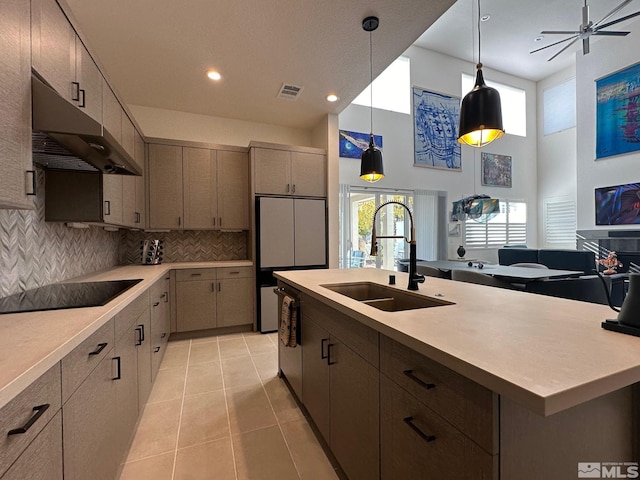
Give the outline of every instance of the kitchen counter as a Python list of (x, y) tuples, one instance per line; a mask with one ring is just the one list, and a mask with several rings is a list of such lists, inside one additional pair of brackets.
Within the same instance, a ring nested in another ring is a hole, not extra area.
[(122, 310), (156, 281), (172, 270), (196, 268), (211, 268), (253, 266), (252, 261), (233, 261), (167, 263), (159, 265), (128, 265), (97, 272), (67, 280), (69, 282), (81, 282), (133, 279), (143, 280), (104, 306), (0, 315), (0, 409), (115, 315)]
[(606, 306), (429, 277), (420, 285), (418, 294), (432, 296), (438, 294), (455, 305), (394, 312), (385, 312), (323, 287), (321, 285), (364, 281), (387, 285), (389, 274), (396, 274), (396, 288), (406, 292), (408, 274), (374, 269), (291, 271), (275, 273), (277, 278), (369, 327), (425, 355), (468, 378), (542, 416), (549, 416), (640, 381), (640, 338), (603, 330), (600, 325), (605, 318), (615, 318), (615, 313)]

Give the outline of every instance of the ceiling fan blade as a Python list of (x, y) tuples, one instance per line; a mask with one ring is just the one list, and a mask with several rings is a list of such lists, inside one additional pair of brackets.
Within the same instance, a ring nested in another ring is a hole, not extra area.
[(593, 35), (608, 36), (626, 36), (631, 32), (617, 31), (598, 31), (591, 34)]
[(624, 0), (621, 4), (616, 7), (601, 19), (592, 26), (596, 27), (619, 11), (631, 2), (633, 0)]
[(597, 31), (608, 27), (637, 16), (640, 15), (640, 11), (633, 13), (612, 21), (605, 24), (600, 25), (595, 28), (594, 27), (594, 31)]
[(589, 37), (585, 37), (587, 38), (583, 38), (582, 42), (583, 44), (583, 55), (589, 54), (590, 50)]
[(566, 50), (578, 40), (580, 38), (577, 36), (573, 39), (574, 40), (564, 47), (550, 58), (546, 61), (551, 61), (554, 59)]
[(578, 31), (542, 31), (541, 34), (565, 34), (570, 35), (575, 34), (579, 34), (582, 32)]
[(561, 40), (545, 46), (534, 50), (529, 53), (532, 54), (537, 52), (557, 45), (568, 41), (573, 39), (577, 40), (578, 36), (579, 35), (575, 35), (562, 40)]

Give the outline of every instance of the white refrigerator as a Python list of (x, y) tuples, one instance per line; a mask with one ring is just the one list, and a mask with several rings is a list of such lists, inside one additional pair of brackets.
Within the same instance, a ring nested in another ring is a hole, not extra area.
[(273, 276), (272, 271), (311, 268), (327, 268), (327, 245), (326, 236), (327, 226), (326, 203), (325, 199), (278, 197), (259, 197), (256, 199), (257, 265), (258, 273), (257, 277), (259, 298), (256, 304), (260, 306), (259, 324), (261, 333), (278, 330), (277, 299), (273, 291), (277, 283)]

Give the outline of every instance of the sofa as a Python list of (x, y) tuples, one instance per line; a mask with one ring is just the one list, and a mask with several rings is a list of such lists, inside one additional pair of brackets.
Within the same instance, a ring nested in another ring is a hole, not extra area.
[(559, 278), (530, 282), (524, 285), (524, 290), (527, 292), (608, 305), (605, 287), (609, 290), (612, 303), (618, 306), (622, 304), (624, 297), (624, 274), (607, 275), (604, 279), (605, 286), (597, 275), (595, 253), (588, 251), (553, 249), (532, 249), (524, 247), (513, 248), (506, 247), (498, 250), (499, 264), (504, 265), (511, 265), (517, 263), (535, 263), (544, 265), (551, 269), (581, 271), (581, 275), (576, 278)]

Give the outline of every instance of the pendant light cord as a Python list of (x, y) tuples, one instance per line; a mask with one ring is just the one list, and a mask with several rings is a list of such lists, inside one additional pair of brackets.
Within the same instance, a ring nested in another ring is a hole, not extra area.
[(481, 18), (480, 4), (480, 0), (477, 0), (478, 10), (478, 18), (477, 22), (478, 34), (478, 52), (479, 50), (478, 57), (478, 65), (481, 65), (481, 32), (480, 28)]
[(372, 31), (369, 31), (370, 39), (370, 77), (370, 135), (373, 136), (373, 89), (372, 66)]

